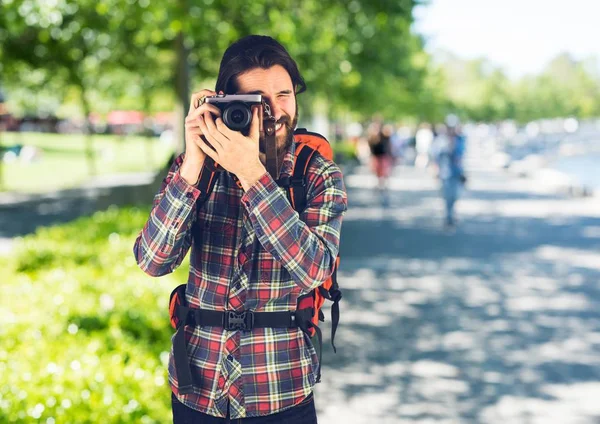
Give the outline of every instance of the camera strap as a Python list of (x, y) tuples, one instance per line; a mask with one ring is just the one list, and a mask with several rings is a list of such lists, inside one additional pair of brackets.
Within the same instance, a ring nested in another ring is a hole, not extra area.
[(265, 141), (266, 168), (274, 180), (279, 179), (279, 166), (278, 161), (279, 159), (277, 150), (276, 135), (276, 120), (274, 116), (272, 116), (269, 105), (263, 102), (263, 111), (266, 116), (263, 120), (263, 125)]

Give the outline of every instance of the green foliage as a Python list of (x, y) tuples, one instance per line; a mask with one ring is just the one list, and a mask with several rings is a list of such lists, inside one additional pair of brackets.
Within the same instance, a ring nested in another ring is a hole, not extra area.
[(600, 117), (600, 78), (597, 65), (583, 61), (576, 61), (567, 55), (563, 54), (556, 57), (539, 75), (527, 76), (515, 81), (508, 78), (502, 70), (483, 59), (466, 60), (450, 55), (444, 57), (438, 71), (444, 75), (445, 82), (442, 88), (452, 106), (449, 111), (457, 112), (465, 118), (477, 121), (493, 121), (505, 119), (514, 119), (523, 123), (538, 119), (572, 116), (580, 118)]
[(378, 1), (362, 0), (339, 2), (330, 0), (221, 2), (194, 0), (187, 2), (162, 2), (115, 0), (91, 0), (51, 2), (36, 0), (13, 0), (0, 3), (0, 42), (5, 50), (1, 58), (6, 72), (3, 77), (11, 101), (18, 110), (33, 110), (35, 102), (17, 94), (22, 70), (41, 71), (37, 80), (29, 83), (26, 88), (32, 92), (57, 81), (62, 89), (56, 90), (57, 98), (64, 100), (69, 87), (74, 86), (84, 93), (77, 99), (86, 114), (90, 111), (102, 112), (128, 98), (142, 110), (152, 109), (155, 95), (167, 99), (162, 108), (171, 107), (173, 97), (165, 96), (165, 87), (177, 91), (176, 64), (179, 59), (175, 41), (181, 39), (189, 54), (189, 66), (197, 84), (216, 77), (221, 56), (226, 47), (237, 38), (252, 33), (268, 34), (280, 40), (297, 60), (310, 88), (306, 99), (326, 98), (335, 111), (352, 111), (368, 114), (382, 112), (389, 116), (413, 112), (426, 70), (414, 58), (423, 53), (422, 41), (410, 31), (415, 0)]
[(15, 253), (10, 258), (1, 258), (3, 293), (0, 302), (0, 422), (121, 423), (162, 423), (170, 420), (169, 388), (166, 371), (167, 354), (172, 333), (168, 318), (168, 295), (176, 285), (186, 281), (185, 264), (173, 274), (157, 279), (146, 276), (135, 264), (132, 249), (135, 238), (147, 219), (149, 208), (114, 208), (65, 225), (40, 229), (36, 234), (24, 237), (17, 244)]
[(338, 142), (331, 144), (334, 152), (334, 161), (339, 164), (350, 162), (357, 160), (357, 154), (355, 145), (349, 141), (345, 141), (341, 142)]
[(492, 121), (510, 118), (523, 122), (535, 119), (571, 115), (584, 118), (600, 116), (600, 78), (597, 65), (576, 61), (565, 55), (558, 56), (542, 74), (513, 81), (499, 68), (482, 59), (464, 60), (450, 56), (443, 58), (441, 65), (435, 65), (424, 51), (424, 40), (412, 30), (414, 0), (355, 0), (344, 2), (329, 0), (268, 0), (218, 2), (201, 0), (162, 2), (118, 0), (69, 0), (53, 2), (38, 0), (8, 0), (0, 3), (0, 82), (7, 92), (10, 109), (17, 114), (53, 114), (72, 117), (75, 109), (67, 105), (78, 104), (77, 114), (85, 116), (91, 111), (103, 114), (117, 107), (151, 112), (172, 109), (176, 102), (185, 102), (188, 84), (193, 90), (213, 86), (223, 52), (234, 40), (251, 33), (271, 35), (283, 43), (298, 63), (310, 89), (299, 100), (304, 118), (309, 118), (316, 104), (326, 105), (331, 118), (346, 116), (349, 112), (361, 119), (376, 113), (394, 121), (408, 117), (418, 120), (440, 121), (449, 112), (477, 121)]

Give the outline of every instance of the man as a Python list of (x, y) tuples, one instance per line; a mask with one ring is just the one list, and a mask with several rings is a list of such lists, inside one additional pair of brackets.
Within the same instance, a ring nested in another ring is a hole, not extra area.
[[(297, 298), (323, 283), (331, 275), (338, 252), (342, 217), (348, 206), (340, 169), (317, 154), (307, 172), (307, 207), (300, 215), (292, 208), (283, 190), (265, 168), (265, 144), (260, 129), (262, 120), (258, 108), (253, 109), (253, 118), (248, 136), (225, 127), (218, 108), (201, 100), (214, 94), (261, 94), (276, 119), (276, 141), (281, 160), (280, 177), (291, 175), (295, 151), (293, 133), (298, 117), (296, 96), (306, 88), (296, 64), (284, 47), (270, 37), (248, 36), (232, 44), (224, 53), (215, 90), (203, 90), (193, 95), (186, 123), (186, 153), (175, 160), (156, 197), (149, 219), (136, 241), (134, 251), (139, 266), (150, 275), (159, 276), (172, 272), (181, 262), (191, 246), (189, 275), (185, 298), (192, 307), (212, 311), (286, 312), (295, 309)], [(307, 334), (298, 328), (254, 328), (250, 331), (231, 331), (218, 326), (185, 326), (187, 352), (193, 379), (193, 393), (180, 394), (172, 351), (169, 366), (174, 423), (220, 423), (239, 418), (242, 423), (317, 423), (312, 391), (319, 365), (315, 350)], [(202, 205), (197, 200), (200, 194), (196, 186), (199, 174), (208, 156), (223, 167), (210, 197)]]

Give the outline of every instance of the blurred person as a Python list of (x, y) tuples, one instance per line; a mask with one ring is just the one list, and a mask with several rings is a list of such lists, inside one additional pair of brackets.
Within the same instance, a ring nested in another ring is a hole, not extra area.
[[(289, 177), (296, 152), (293, 133), (298, 117), (296, 95), (307, 89), (295, 62), (282, 45), (270, 37), (254, 35), (242, 38), (228, 47), (222, 58), (215, 91), (206, 89), (193, 94), (186, 122), (186, 152), (175, 160), (156, 197), (149, 218), (133, 247), (138, 265), (149, 275), (160, 276), (173, 272), (191, 247), (189, 276), (184, 297), (200, 314), (222, 315), (224, 324), (228, 316), (285, 315), (290, 322), (298, 297), (321, 285), (331, 275), (338, 252), (342, 218), (348, 206), (341, 171), (337, 165), (315, 153), (306, 174), (307, 207), (299, 216), (267, 168), (265, 139), (260, 130), (259, 108), (254, 106), (248, 136), (225, 126), (219, 108), (202, 100), (216, 94), (261, 94), (276, 118), (276, 142), (281, 161), (279, 177)], [(179, 384), (174, 349), (170, 352), (169, 369), (174, 423), (223, 423), (233, 421), (243, 423), (317, 423), (312, 391), (320, 365), (315, 348), (307, 334), (299, 328), (256, 327), (240, 330), (211, 325), (200, 326), (184, 325), (187, 351), (193, 382), (191, 390)], [(226, 169), (219, 174), (211, 195), (202, 203), (198, 187), (199, 175), (209, 157)]]
[(398, 163), (406, 164), (409, 158), (408, 149), (411, 139), (414, 135), (411, 130), (410, 127), (399, 125), (396, 131), (392, 134), (391, 141), (392, 151), (392, 155), (394, 158), (394, 164), (400, 164)]
[(393, 161), (391, 140), (393, 129), (390, 125), (382, 125), (384, 124), (376, 119), (368, 128), (367, 139), (371, 156), (371, 166), (378, 180), (378, 188), (382, 196), (386, 196), (388, 181), (393, 165)]
[(463, 160), (465, 148), (465, 137), (461, 134), (457, 125), (450, 127), (441, 125), (434, 140), (432, 152), (437, 168), (437, 176), (441, 183), (441, 193), (444, 200), (445, 208), (444, 228), (448, 230), (452, 230), (456, 227), (455, 206), (462, 188), (466, 181), (463, 164)]
[(428, 123), (421, 123), (415, 134), (415, 149), (416, 151), (415, 166), (422, 168), (426, 168), (430, 162), (430, 152), (431, 148), (434, 138), (434, 133), (430, 124)]

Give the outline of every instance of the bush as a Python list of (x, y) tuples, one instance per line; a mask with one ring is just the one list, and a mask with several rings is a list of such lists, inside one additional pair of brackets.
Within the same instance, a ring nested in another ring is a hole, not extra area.
[(334, 159), (336, 163), (341, 164), (357, 161), (357, 154), (355, 146), (352, 142), (348, 141), (340, 141), (332, 145), (334, 153)]
[(134, 240), (147, 218), (149, 209), (128, 208), (107, 210), (65, 225), (40, 229), (37, 233), (18, 240), (14, 256), (0, 259), (2, 274), (2, 296), (0, 302), (0, 422), (85, 423), (163, 423), (171, 420), (168, 378), (166, 369), (172, 331), (168, 317), (168, 297), (174, 286), (187, 280), (185, 263), (173, 274), (157, 279), (146, 276), (136, 265), (132, 252)]

